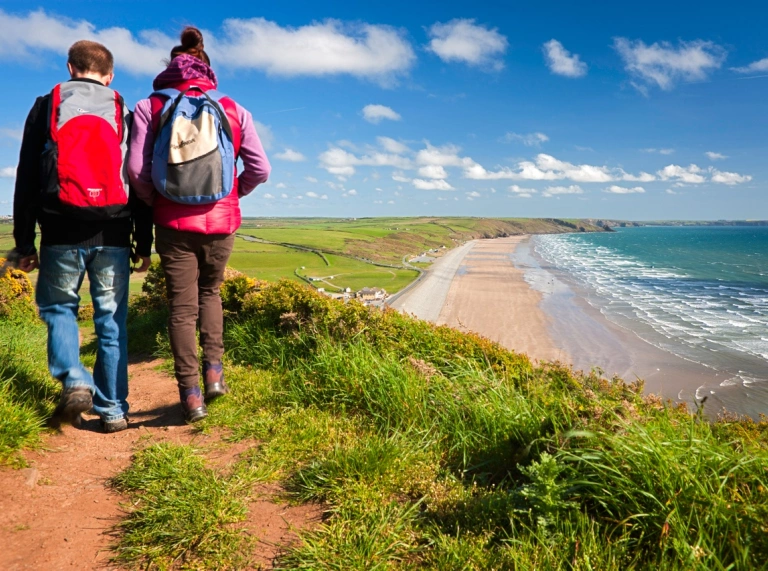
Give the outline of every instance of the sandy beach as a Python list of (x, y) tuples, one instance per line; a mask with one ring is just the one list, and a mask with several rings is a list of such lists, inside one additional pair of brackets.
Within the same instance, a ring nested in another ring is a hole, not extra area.
[(487, 240), (475, 240), (453, 250), (436, 262), (421, 281), (392, 305), (397, 309), (437, 323), (480, 334), (512, 350), (528, 354), (533, 360), (562, 362), (580, 370), (600, 369), (606, 377), (618, 376), (628, 381), (644, 379), (646, 390), (673, 399), (691, 402), (703, 396), (702, 387), (718, 386), (723, 379), (714, 371), (651, 345), (627, 330), (611, 322), (587, 302), (585, 293), (563, 276), (540, 264), (530, 251), (529, 235)]
[(565, 350), (554, 342), (549, 332), (551, 318), (539, 308), (543, 295), (529, 286), (524, 279), (524, 270), (515, 267), (512, 256), (517, 247), (528, 236), (516, 236), (506, 238), (476, 241), (472, 249), (465, 254), (454, 278), (436, 323), (448, 325), (461, 330), (477, 332), (510, 349), (528, 354), (531, 359), (570, 362), (570, 357)]

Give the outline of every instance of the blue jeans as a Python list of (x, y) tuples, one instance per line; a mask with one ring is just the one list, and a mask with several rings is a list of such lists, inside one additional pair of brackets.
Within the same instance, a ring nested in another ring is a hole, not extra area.
[[(58, 246), (43, 246), (40, 250), (40, 263), (36, 299), (41, 317), (48, 327), (48, 364), (50, 373), (62, 383), (64, 388), (87, 387), (93, 395), (93, 410), (105, 421), (122, 419), (128, 411), (127, 335), (126, 331), (130, 248), (101, 246), (97, 247)], [(93, 375), (80, 363), (79, 348), (79, 331), (76, 318), (80, 297), (78, 293), (87, 271), (90, 282), (90, 291), (94, 308), (94, 321), (97, 340), (97, 354)]]

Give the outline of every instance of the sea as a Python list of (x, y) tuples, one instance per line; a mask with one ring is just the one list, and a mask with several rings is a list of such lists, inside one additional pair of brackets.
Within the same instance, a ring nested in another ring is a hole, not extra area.
[(536, 257), (583, 292), (584, 297), (609, 320), (657, 348), (717, 372), (717, 382), (706, 381), (696, 388), (695, 399), (700, 401), (706, 397), (711, 401), (710, 409), (724, 409), (756, 418), (768, 412), (768, 227), (750, 226), (644, 226), (619, 228), (614, 232), (543, 235), (533, 237), (531, 247)]

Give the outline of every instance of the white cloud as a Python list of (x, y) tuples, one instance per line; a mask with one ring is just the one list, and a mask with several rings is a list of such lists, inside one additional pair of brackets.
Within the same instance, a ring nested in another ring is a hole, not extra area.
[(739, 73), (755, 73), (764, 72), (768, 71), (768, 58), (764, 58), (748, 65), (743, 67), (735, 67), (730, 69)]
[(734, 185), (752, 181), (752, 175), (742, 175), (738, 173), (720, 171), (711, 167), (707, 171), (694, 164), (692, 164), (687, 167), (683, 167), (676, 165), (669, 165), (657, 173), (662, 180), (675, 180), (677, 181), (675, 186), (683, 184), (700, 184), (707, 181), (705, 175), (707, 172), (711, 173), (710, 181), (716, 183), (730, 185)]
[(712, 182), (729, 185), (730, 186), (747, 182), (752, 181), (752, 176), (748, 175), (741, 175), (737, 173), (720, 171), (713, 169), (711, 178)]
[(346, 192), (346, 194), (350, 196), (357, 196), (358, 194), (356, 190), (354, 189), (352, 189)]
[(649, 153), (657, 153), (663, 155), (670, 155), (674, 153), (676, 149), (668, 148), (663, 148), (659, 149), (655, 148), (644, 148), (646, 149), (641, 149), (642, 152)]
[(50, 15), (41, 9), (22, 16), (15, 16), (0, 10), (0, 57), (25, 60), (36, 59), (50, 52), (65, 56), (71, 44), (82, 39), (90, 39), (107, 45), (114, 55), (116, 66), (132, 74), (145, 75), (154, 75), (163, 69), (163, 59), (168, 57), (171, 47), (177, 43), (174, 39), (156, 30), (141, 31), (135, 36), (125, 28), (115, 27), (99, 30), (92, 24), (84, 20), (77, 21), (69, 18)]
[(466, 193), (468, 197), (475, 198), (477, 198), (481, 196), (482, 195), (478, 192), (476, 191), (472, 191)]
[[(364, 23), (346, 23), (331, 19), (298, 27), (284, 27), (262, 18), (234, 19), (224, 20), (220, 34), (206, 32), (206, 50), (217, 64), (232, 69), (257, 69), (271, 75), (290, 76), (324, 76), (345, 74), (389, 84), (398, 76), (407, 72), (415, 60), (413, 49), (401, 32), (391, 27)], [(152, 75), (163, 69), (162, 60), (168, 57), (170, 48), (177, 43), (176, 39), (155, 30), (140, 31), (135, 35), (125, 28), (115, 27), (98, 30), (90, 22), (51, 15), (39, 10), (23, 16), (13, 16), (0, 10), (0, 54), (16, 58), (28, 58), (48, 51), (64, 55), (72, 43), (80, 39), (91, 39), (106, 44), (113, 53), (118, 67), (134, 74)]]
[(568, 77), (575, 78), (582, 77), (587, 74), (587, 65), (581, 61), (579, 56), (571, 53), (563, 47), (559, 41), (553, 39), (543, 44), (543, 47), (547, 64), (552, 73)]
[(293, 150), (287, 147), (284, 152), (275, 154), (275, 157), (281, 160), (292, 162), (300, 162), (306, 160), (306, 157), (301, 153)]
[(391, 200), (387, 201), (387, 204), (391, 204), (391, 205), (395, 204), (395, 201), (394, 200)]
[(646, 94), (648, 85), (656, 85), (665, 90), (672, 89), (677, 81), (703, 81), (711, 71), (720, 68), (725, 60), (727, 53), (725, 49), (712, 42), (697, 40), (690, 42), (680, 42), (676, 48), (668, 42), (655, 43), (649, 46), (641, 40), (632, 41), (625, 38), (615, 38), (614, 47), (624, 61), (624, 68), (641, 83), (632, 84)]
[(16, 176), (16, 167), (15, 167), (9, 166), (11, 167), (4, 167), (0, 169), (0, 178), (15, 178)]
[(431, 180), (413, 179), (412, 183), (415, 188), (422, 190), (442, 190), (446, 191), (455, 189), (445, 180)]
[(531, 198), (533, 194), (534, 194), (538, 191), (532, 188), (524, 188), (517, 185), (512, 185), (508, 187), (509, 191), (513, 193), (517, 196), (521, 198)]
[(641, 193), (645, 193), (645, 189), (642, 187), (637, 187), (629, 188), (613, 185), (606, 188), (604, 192), (616, 194), (626, 194)]
[(269, 150), (272, 146), (274, 140), (274, 136), (270, 126), (261, 123), (261, 122), (254, 120), (253, 123), (264, 149)]
[(720, 153), (709, 151), (708, 150), (705, 154), (709, 159), (713, 161), (716, 160), (722, 160), (728, 158), (726, 155)]
[(287, 188), (287, 185), (284, 183), (281, 182), (276, 184), (276, 188), (280, 189), (284, 189)]
[(307, 176), (306, 175), (305, 180), (311, 183), (317, 183), (318, 181), (318, 179), (314, 177), (311, 176)]
[(439, 165), (428, 165), (418, 168), (418, 175), (422, 177), (434, 179), (444, 179), (448, 178), (448, 174), (444, 167)]
[[(325, 200), (329, 197), (326, 194), (320, 195), (314, 192), (311, 191), (307, 192), (303, 195), (309, 198)], [(301, 197), (296, 197), (299, 198)]]
[[(407, 71), (416, 59), (413, 50), (400, 31), (390, 27), (363, 23), (353, 24), (331, 19), (298, 27), (282, 27), (275, 23), (262, 18), (247, 19), (228, 19), (223, 22), (224, 36), (222, 40), (211, 42), (210, 52), (213, 59), (231, 68), (243, 68), (258, 69), (272, 75), (293, 76), (323, 76), (345, 74), (389, 83), (397, 76)], [(206, 48), (210, 44), (206, 37)]]
[(526, 146), (533, 146), (538, 147), (543, 143), (549, 141), (549, 137), (542, 133), (538, 132), (526, 134), (520, 134), (509, 132), (502, 137), (502, 142), (520, 141)]
[(396, 172), (392, 174), (392, 179), (397, 182), (406, 183), (410, 183), (411, 179), (405, 176), (404, 173), (400, 172)]
[(344, 176), (350, 176), (354, 174), (356, 166), (389, 166), (397, 168), (411, 168), (412, 165), (410, 159), (396, 154), (376, 152), (362, 156), (358, 156), (343, 149), (337, 147), (333, 147), (319, 155), (320, 162), (320, 166), (332, 174)]
[(579, 194), (583, 194), (583, 190), (580, 186), (576, 185), (569, 186), (552, 186), (545, 188), (542, 194), (543, 197), (549, 197), (557, 195)]
[(265, 193), (263, 196), (263, 198), (268, 199), (273, 199), (274, 197), (273, 195), (269, 193)]
[(468, 167), (475, 164), (471, 158), (467, 157), (460, 157), (458, 153), (461, 149), (454, 145), (447, 145), (440, 147), (436, 147), (426, 142), (426, 148), (419, 151), (416, 156), (416, 162), (421, 165), (426, 165), (458, 167)]
[(390, 153), (397, 154), (404, 154), (410, 152), (410, 150), (407, 146), (400, 142), (388, 137), (377, 137), (377, 141), (382, 148), (386, 151)]
[(561, 161), (550, 155), (542, 153), (536, 156), (535, 162), (527, 161), (520, 161), (515, 170), (505, 167), (495, 172), (490, 172), (477, 163), (465, 168), (464, 177), (477, 180), (497, 180), (501, 179), (524, 180), (572, 180), (576, 182), (609, 182), (615, 180), (617, 175), (613, 174), (607, 166), (575, 165), (565, 161)]
[(711, 71), (720, 68), (727, 55), (726, 50), (713, 42), (700, 40), (688, 42), (681, 41), (677, 47), (668, 42), (655, 43), (649, 46), (640, 40), (632, 41), (625, 38), (615, 38), (614, 47), (624, 61), (625, 69), (639, 82), (633, 82), (634, 86), (645, 93), (648, 85), (656, 85), (664, 90), (672, 89), (678, 81), (700, 81), (706, 79)]
[(362, 110), (364, 119), (370, 123), (377, 124), (384, 119), (397, 121), (401, 120), (401, 116), (391, 108), (383, 105), (375, 104), (368, 104)]
[(285, 193), (282, 193), (281, 196), (282, 199), (286, 199), (290, 197)]
[(706, 178), (700, 174), (705, 171), (693, 163), (687, 167), (683, 167), (676, 165), (668, 165), (659, 171), (657, 173), (661, 180), (676, 180), (680, 182), (691, 184), (700, 184), (706, 182)]
[(620, 179), (624, 181), (633, 182), (651, 182), (656, 180), (655, 176), (649, 173), (641, 171), (638, 175), (627, 173), (622, 170)]
[(445, 62), (461, 62), (476, 66), (489, 66), (495, 70), (503, 69), (503, 63), (499, 58), (506, 50), (508, 43), (506, 38), (495, 29), (490, 29), (474, 23), (473, 19), (455, 19), (445, 23), (435, 23), (428, 31), (431, 40), (426, 48), (437, 55)]

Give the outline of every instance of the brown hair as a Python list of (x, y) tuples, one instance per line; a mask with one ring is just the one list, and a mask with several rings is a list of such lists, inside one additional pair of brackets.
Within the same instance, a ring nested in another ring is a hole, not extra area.
[(195, 27), (191, 26), (187, 26), (180, 34), (181, 45), (175, 46), (171, 51), (171, 60), (182, 54), (187, 54), (196, 57), (205, 63), (210, 66), (210, 60), (204, 49), (204, 41), (202, 33)]
[(69, 49), (68, 54), (68, 63), (76, 70), (83, 73), (90, 72), (97, 73), (104, 76), (112, 74), (114, 67), (114, 61), (112, 53), (103, 45), (94, 41), (84, 40), (76, 41)]

